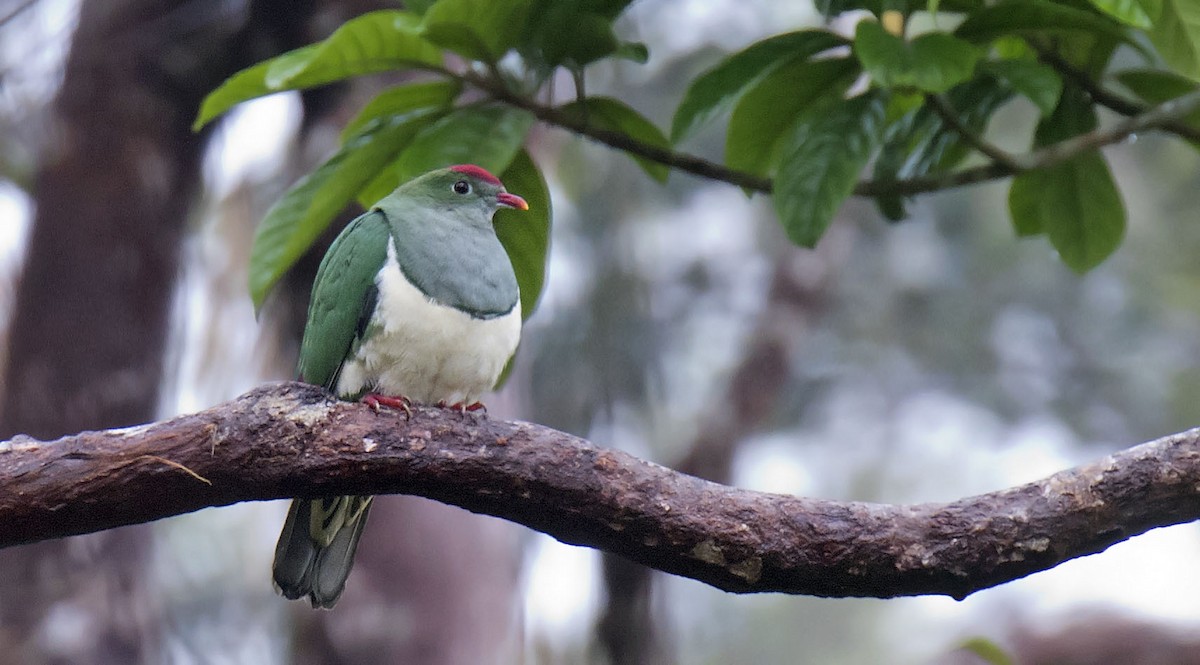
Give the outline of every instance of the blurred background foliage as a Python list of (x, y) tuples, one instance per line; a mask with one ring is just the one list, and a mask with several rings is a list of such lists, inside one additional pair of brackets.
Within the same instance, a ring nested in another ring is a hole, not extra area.
[[(886, 223), (868, 198), (849, 198), (811, 251), (792, 244), (769, 199), (722, 182), (675, 172), (661, 185), (622, 154), (542, 123), (526, 124), (522, 141), (549, 186), (554, 212), (544, 291), (508, 384), (488, 402), (492, 417), (533, 419), (701, 476), (769, 491), (894, 503), (945, 500), (1024, 482), (1127, 445), (1194, 426), (1200, 418), (1198, 166), (1195, 149), (1179, 139), (1142, 131), (1104, 151), (1127, 211), (1112, 254), (1083, 276), (1064, 265), (1051, 241), (1014, 239), (1007, 180), (911, 199), (903, 223)], [(381, 501), (338, 610), (320, 614), (272, 595), (268, 564), (284, 505), (238, 505), (147, 525), (0, 551), (0, 662), (471, 663), (980, 663), (1200, 663), (1199, 534), (1194, 524), (1158, 530), (1107, 551), (957, 602), (948, 599), (850, 600), (730, 595), (545, 538), (509, 524), (416, 499)], [(25, 431), (44, 438), (200, 410), (266, 380), (290, 378), (310, 280), (330, 230), (314, 229), (315, 245), (279, 280), (257, 319), (247, 292), (254, 230), (289, 188), (339, 150), (345, 129), (382, 90), (412, 83), (411, 73), (381, 66), (374, 75), (251, 101), (197, 135), (191, 129), (204, 97), (235, 72), (327, 37), (346, 21), (382, 7), (364, 0), (205, 2), (14, 0), (0, 3), (0, 311), (7, 340), (0, 436)], [(585, 63), (586, 93), (620, 100), (658, 128), (669, 128), (692, 80), (759, 39), (816, 25), (856, 39), (859, 3), (644, 0), (634, 3), (528, 3), (546, 21), (509, 92), (534, 84), (539, 105), (571, 104)], [(1182, 34), (1198, 29), (1188, 2), (1036, 2), (1090, 14), (1114, 37), (1097, 72), (1141, 68), (1160, 43), (1121, 6), (1182, 17)], [(996, 108), (986, 140), (1020, 155), (1045, 111), (1033, 96)], [(436, 32), (438, 44), (461, 52), (451, 71), (484, 75), (514, 34), (464, 41)], [(714, 164), (728, 162), (724, 122), (708, 122), (691, 133), (660, 131)], [(565, 28), (562, 6), (595, 14), (578, 53), (549, 47)], [(877, 84), (930, 86), (866, 66)], [(944, 2), (938, 17), (914, 16), (950, 30), (956, 3)], [(333, 230), (356, 210), (329, 212)], [(1193, 76), (1183, 61), (1152, 62)], [(477, 86), (469, 104), (499, 91)], [(1119, 121), (1117, 113), (1101, 111), (1103, 127)]]

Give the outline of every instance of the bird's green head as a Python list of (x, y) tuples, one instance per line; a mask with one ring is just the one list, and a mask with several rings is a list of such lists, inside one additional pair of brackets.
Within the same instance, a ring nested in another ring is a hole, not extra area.
[(449, 212), (462, 212), (474, 217), (471, 213), (478, 212), (482, 219), (490, 221), (494, 213), (502, 207), (528, 210), (528, 203), (518, 195), (508, 193), (499, 179), (484, 168), (468, 164), (452, 166), (427, 173), (403, 185), (393, 194), (421, 200), (422, 204)]

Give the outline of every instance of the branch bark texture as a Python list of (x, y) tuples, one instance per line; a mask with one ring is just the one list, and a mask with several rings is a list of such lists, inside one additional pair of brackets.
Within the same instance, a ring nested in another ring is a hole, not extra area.
[(835, 597), (943, 594), (958, 598), (1102, 549), (1153, 528), (1200, 519), (1200, 428), (1140, 445), (1030, 484), (947, 503), (903, 506), (821, 500), (743, 490), (698, 479), (542, 426), (494, 420), (440, 409), (416, 408), (412, 416), (337, 401), (317, 387), (290, 383), (262, 387), (209, 410), (139, 427), (88, 433), (44, 443), (23, 436), (0, 445), (0, 547), (95, 531), (243, 501), (351, 493), (411, 493), (517, 522), (570, 543), (604, 549), (656, 568), (734, 592), (777, 592)]

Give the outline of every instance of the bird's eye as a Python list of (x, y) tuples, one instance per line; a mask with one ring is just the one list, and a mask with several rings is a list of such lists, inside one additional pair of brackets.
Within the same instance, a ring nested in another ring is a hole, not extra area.
[(468, 194), (471, 190), (470, 183), (464, 180), (459, 180), (454, 183), (452, 187), (453, 191), (458, 194), (463, 195)]

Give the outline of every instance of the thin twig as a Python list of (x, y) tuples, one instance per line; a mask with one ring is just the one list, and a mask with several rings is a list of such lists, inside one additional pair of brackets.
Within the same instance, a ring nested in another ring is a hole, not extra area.
[(1040, 168), (1062, 162), (1083, 153), (1120, 142), (1137, 133), (1155, 129), (1163, 129), (1200, 109), (1200, 91), (1194, 91), (1153, 107), (1140, 114), (1123, 120), (1107, 128), (1102, 128), (1055, 143), (1027, 155), (1014, 158), (1021, 170)]
[(624, 133), (604, 129), (588, 124), (582, 119), (561, 112), (555, 108), (542, 105), (515, 93), (491, 80), (484, 79), (468, 72), (461, 74), (449, 74), (489, 94), (496, 100), (527, 111), (543, 122), (590, 138), (615, 148), (679, 170), (710, 179), (723, 181), (750, 190), (769, 194), (773, 185), (770, 179), (731, 169), (696, 156), (645, 143), (631, 137)]
[[(1041, 47), (1035, 44), (1039, 59), (1082, 88), (1094, 101), (1119, 114), (1126, 116), (1136, 116), (1148, 111), (1150, 107), (1143, 103), (1127, 99), (1105, 88), (1085, 72), (1065, 60), (1053, 50)], [(1192, 141), (1200, 142), (1200, 129), (1180, 120), (1176, 120), (1161, 126), (1162, 129)]]
[[(1192, 93), (1145, 109), (1140, 113), (1110, 127), (1096, 130), (1026, 154), (1014, 155), (991, 145), (962, 125), (951, 107), (933, 106), (970, 144), (993, 160), (988, 164), (950, 172), (889, 181), (864, 180), (858, 183), (853, 190), (854, 195), (869, 197), (884, 195), (910, 196), (990, 181), (1063, 162), (1085, 152), (1123, 141), (1135, 133), (1153, 130), (1166, 130), (1187, 138), (1194, 132), (1179, 120), (1200, 108), (1200, 93)], [(542, 122), (587, 137), (614, 148), (687, 173), (735, 185), (746, 190), (770, 194), (773, 188), (772, 179), (732, 169), (690, 154), (643, 142), (624, 133), (596, 127), (579, 118), (527, 98), (494, 81), (469, 71), (460, 73), (436, 67), (425, 67), (430, 70), (457, 79), (486, 93), (495, 100), (526, 111)]]
[(935, 111), (945, 124), (952, 129), (968, 144), (1003, 167), (1014, 172), (1018, 169), (1013, 157), (1010, 153), (989, 142), (962, 122), (958, 112), (944, 95), (936, 94), (927, 94), (925, 98), (930, 107)]

